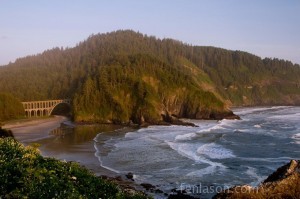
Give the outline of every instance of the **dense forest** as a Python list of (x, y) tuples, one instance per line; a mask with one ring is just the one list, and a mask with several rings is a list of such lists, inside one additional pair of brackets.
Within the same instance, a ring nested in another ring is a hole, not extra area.
[(20, 101), (16, 98), (10, 94), (6, 93), (0, 93), (0, 124), (4, 121), (14, 119), (18, 119), (24, 117), (25, 112), (24, 111), (23, 107)]
[(93, 35), (73, 48), (55, 48), (36, 55), (18, 59), (16, 62), (0, 68), (0, 92), (9, 92), (23, 101), (68, 98), (73, 99), (73, 113), (75, 121), (90, 121), (124, 123), (131, 121), (135, 123), (156, 123), (162, 120), (169, 121), (173, 116), (203, 119), (217, 119), (231, 115), (229, 106), (270, 105), (300, 105), (300, 66), (284, 60), (263, 58), (244, 52), (227, 50), (218, 48), (193, 46), (171, 39), (160, 39), (128, 30), (124, 31), (120, 30), (115, 32)]

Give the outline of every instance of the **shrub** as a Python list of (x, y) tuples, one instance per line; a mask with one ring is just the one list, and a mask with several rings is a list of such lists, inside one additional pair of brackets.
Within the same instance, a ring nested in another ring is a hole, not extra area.
[(129, 196), (124, 193), (113, 183), (95, 176), (90, 171), (74, 162), (64, 162), (51, 158), (44, 158), (35, 146), (25, 146), (12, 138), (0, 138), (0, 196), (3, 198), (103, 198), (107, 199), (124, 198), (147, 198), (142, 195), (135, 195)]

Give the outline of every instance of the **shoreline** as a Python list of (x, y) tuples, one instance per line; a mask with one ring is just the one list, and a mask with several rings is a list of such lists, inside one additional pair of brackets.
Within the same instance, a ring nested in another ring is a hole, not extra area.
[[(105, 178), (115, 183), (124, 189), (142, 191), (148, 195), (156, 197), (167, 198), (171, 195), (178, 195), (179, 199), (185, 196), (190, 198), (195, 196), (189, 194), (184, 190), (174, 189), (169, 192), (168, 191), (160, 192), (161, 191), (159, 186), (144, 183), (140, 184), (132, 179), (134, 172), (126, 174), (119, 174), (106, 169), (97, 161), (97, 157), (95, 155), (94, 140), (90, 138), (96, 133), (87, 133), (91, 130), (90, 126), (97, 126), (97, 124), (93, 125), (78, 125), (74, 124), (64, 117), (53, 117), (55, 118), (39, 119), (36, 121), (32, 121), (13, 124), (5, 125), (4, 128), (10, 127), (9, 128), (14, 131), (14, 135), (17, 135), (24, 139), (29, 137), (39, 136), (39, 139), (43, 139), (41, 148), (48, 150), (48, 154), (41, 154), (45, 157), (52, 157), (59, 160), (74, 161), (85, 167), (97, 176), (101, 178)], [(63, 128), (71, 128), (75, 126), (84, 128), (88, 127), (85, 135), (90, 139), (83, 139), (79, 142), (69, 144), (68, 140), (69, 138), (73, 138), (72, 135), (84, 137), (82, 133), (78, 134), (78, 132), (67, 133), (63, 135), (49, 135), (49, 132), (57, 127), (61, 126), (62, 123)], [(124, 132), (131, 131), (130, 127), (119, 126), (119, 130), (105, 131), (109, 136), (109, 133), (115, 134), (119, 132), (120, 130)], [(24, 141), (16, 137), (16, 139), (24, 144)], [(35, 131), (39, 131), (39, 135), (34, 135)], [(97, 130), (98, 133), (103, 132)], [(59, 142), (63, 140), (67, 142)], [(106, 125), (111, 127), (111, 124)], [(48, 133), (43, 132), (48, 130)], [(42, 136), (47, 136), (46, 139)], [(30, 141), (27, 138), (26, 142)], [(27, 132), (23, 129), (29, 130)], [(39, 127), (34, 128), (35, 126)]]
[[(52, 145), (51, 140), (57, 137), (54, 135), (50, 134), (50, 132), (60, 127), (64, 124), (71, 128), (74, 127), (74, 124), (70, 122), (69, 118), (62, 116), (53, 116), (55, 117), (43, 118), (39, 118), (28, 120), (18, 120), (9, 122), (2, 126), (3, 129), (7, 129), (12, 131), (15, 139), (26, 146), (32, 143), (40, 143), (39, 149), (41, 153), (44, 157), (52, 157), (58, 160), (63, 161), (73, 161), (78, 163), (88, 169), (98, 177), (106, 179), (113, 182), (122, 188), (123, 190), (131, 192), (138, 191), (146, 192), (146, 190), (140, 185), (129, 179), (124, 175), (114, 172), (102, 166), (95, 155), (96, 152), (93, 144), (94, 140), (92, 139), (79, 144), (75, 145), (76, 150), (71, 145), (69, 150), (64, 148), (60, 148), (56, 146), (57, 150), (53, 149), (54, 148), (49, 149), (48, 147)], [(124, 133), (124, 127), (119, 129)], [(75, 125), (79, 125), (85, 126), (85, 125), (75, 123)], [(50, 140), (50, 144), (46, 143)], [(132, 130), (134, 128), (127, 128), (130, 129)], [(108, 124), (110, 126), (114, 124)]]
[[(53, 116), (55, 117), (43, 118), (36, 118), (29, 120), (18, 120), (9, 122), (2, 126), (3, 129), (7, 129), (12, 131), (14, 138), (23, 144), (26, 145), (39, 141), (44, 141), (42, 140), (50, 139), (55, 137), (55, 135), (49, 133), (64, 124), (72, 128), (74, 125), (70, 120), (70, 119), (64, 116)], [(78, 151), (75, 156), (79, 156), (79, 158), (81, 154), (82, 159), (74, 157), (74, 159), (78, 159), (76, 161), (77, 162), (89, 169), (98, 176), (105, 175), (112, 177), (113, 172), (95, 163), (94, 164), (90, 161), (86, 161), (86, 159), (98, 158), (94, 154), (95, 149), (93, 143), (92, 145), (93, 140), (90, 140), (81, 144), (81, 148), (84, 148), (84, 155), (89, 157), (85, 157)], [(48, 157), (53, 157), (60, 160), (74, 161), (76, 160), (72, 160), (72, 157), (67, 154), (62, 155), (66, 157), (59, 158), (60, 155), (54, 151), (47, 150), (43, 144), (41, 144), (40, 149), (43, 156)], [(103, 168), (103, 173), (102, 171), (99, 167)], [(74, 124), (77, 125), (83, 125), (81, 124)], [(101, 172), (98, 171), (101, 170)]]
[(64, 122), (70, 120), (66, 117), (62, 116), (53, 116), (55, 117), (44, 118), (40, 119), (40, 118), (35, 119), (26, 121), (22, 120), (20, 120), (9, 122), (2, 126), (3, 129), (7, 129), (12, 131), (15, 138), (19, 141), (25, 144), (25, 143), (32, 142), (36, 140), (44, 139), (53, 136), (49, 134), (52, 130), (53, 130), (59, 127)]

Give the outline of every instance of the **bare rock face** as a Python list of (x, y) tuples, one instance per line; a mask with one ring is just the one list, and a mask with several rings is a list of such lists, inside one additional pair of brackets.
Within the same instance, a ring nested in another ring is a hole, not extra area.
[(256, 187), (252, 187), (248, 185), (238, 186), (233, 187), (220, 193), (213, 197), (215, 199), (234, 199), (239, 198), (248, 199), (260, 199), (264, 198), (269, 199), (267, 198), (278, 199), (296, 199), (300, 198), (300, 161), (295, 160), (291, 160), (290, 163), (286, 164), (278, 169), (265, 180), (261, 184), (260, 186)]
[(235, 115), (232, 111), (228, 110), (228, 111), (219, 112), (215, 112), (211, 113), (209, 119), (221, 120), (224, 119), (235, 119), (239, 120), (240, 118), (239, 116)]

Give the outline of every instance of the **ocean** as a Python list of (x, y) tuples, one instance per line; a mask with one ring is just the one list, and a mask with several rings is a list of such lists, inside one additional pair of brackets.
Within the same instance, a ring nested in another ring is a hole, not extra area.
[(234, 113), (240, 116), (241, 120), (202, 121), (196, 120), (186, 120), (195, 123), (198, 127), (174, 126), (152, 126), (123, 134), (111, 138), (110, 133), (99, 133), (95, 138), (94, 146), (96, 150), (96, 155), (101, 166), (119, 174), (133, 173), (135, 182), (140, 183), (146, 182), (157, 186), (160, 190), (169, 191), (175, 188), (179, 191), (186, 191), (193, 195), (205, 197), (210, 197), (217, 192), (234, 185), (248, 184), (255, 187), (279, 167), (294, 159), (300, 159), (300, 107), (284, 107), (234, 108)]
[[(219, 121), (203, 120), (185, 120), (194, 123), (199, 127), (181, 126), (151, 126), (137, 130), (116, 126), (102, 125), (73, 126), (70, 122), (53, 131), (51, 136), (46, 139), (34, 140), (42, 145), (40, 149), (43, 155), (70, 161), (77, 161), (91, 169), (97, 174), (106, 174), (109, 170), (111, 175), (119, 175), (123, 176), (130, 172), (133, 173), (134, 182), (138, 184), (143, 183), (150, 183), (158, 189), (168, 193), (175, 189), (202, 198), (210, 198), (216, 193), (232, 186), (245, 184), (256, 186), (279, 167), (287, 163), (292, 159), (300, 159), (300, 107), (286, 106), (279, 106), (275, 107), (233, 108), (234, 113), (240, 116), (242, 120), (223, 120)], [(155, 193), (154, 198), (167, 198), (163, 194)]]

